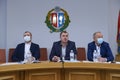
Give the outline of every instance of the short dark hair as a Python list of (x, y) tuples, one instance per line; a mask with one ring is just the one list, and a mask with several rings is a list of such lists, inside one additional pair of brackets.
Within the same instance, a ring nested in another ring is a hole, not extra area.
[(67, 31), (62, 31), (60, 34), (60, 38), (62, 34), (63, 33), (69, 33)]
[(29, 31), (25, 31), (24, 34), (26, 33), (30, 33), (31, 37), (32, 35), (33, 34)]

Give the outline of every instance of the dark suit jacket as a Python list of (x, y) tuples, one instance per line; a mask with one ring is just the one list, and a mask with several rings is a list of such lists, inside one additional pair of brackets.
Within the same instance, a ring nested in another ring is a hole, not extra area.
[[(53, 45), (49, 58), (52, 62), (52, 58), (55, 56), (57, 56), (61, 58), (62, 52), (62, 48), (61, 41), (57, 41), (59, 42), (54, 42)], [(65, 60), (70, 60), (70, 51), (73, 50), (74, 54), (77, 54), (76, 45), (75, 47), (75, 42), (69, 41), (68, 42), (68, 43), (66, 47), (66, 51)]]
[[(22, 44), (18, 44), (12, 56), (12, 61), (17, 62), (25, 60), (24, 59), (25, 45), (25, 43), (20, 43)], [(32, 43), (31, 42), (30, 50), (32, 54), (33, 58), (34, 56), (37, 61), (40, 57), (40, 49), (38, 44)]]
[[(113, 55), (108, 43), (107, 42), (103, 42), (101, 45), (100, 50), (101, 57), (106, 58), (107, 58), (107, 61), (113, 61), (114, 59)], [(87, 57), (89, 61), (93, 61), (93, 53), (95, 49), (96, 51), (96, 46), (94, 41), (88, 44)]]

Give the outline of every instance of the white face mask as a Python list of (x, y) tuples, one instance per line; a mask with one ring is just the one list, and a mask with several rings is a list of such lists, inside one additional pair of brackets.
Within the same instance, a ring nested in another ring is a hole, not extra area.
[(30, 37), (31, 36), (25, 36), (24, 38), (25, 42), (29, 42), (31, 40)]

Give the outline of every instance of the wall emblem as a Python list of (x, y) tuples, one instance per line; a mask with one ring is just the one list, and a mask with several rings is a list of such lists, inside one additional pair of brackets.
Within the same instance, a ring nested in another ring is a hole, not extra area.
[(49, 11), (46, 17), (46, 18), (45, 22), (47, 26), (50, 30), (50, 32), (60, 32), (65, 30), (68, 26), (70, 22), (68, 14), (65, 10), (59, 7), (55, 7), (55, 8)]

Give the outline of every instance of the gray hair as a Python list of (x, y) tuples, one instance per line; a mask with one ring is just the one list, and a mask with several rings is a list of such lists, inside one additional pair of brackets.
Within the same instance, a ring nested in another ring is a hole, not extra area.
[(96, 31), (93, 35), (93, 39), (97, 33), (102, 33), (99, 31), (97, 32)]

